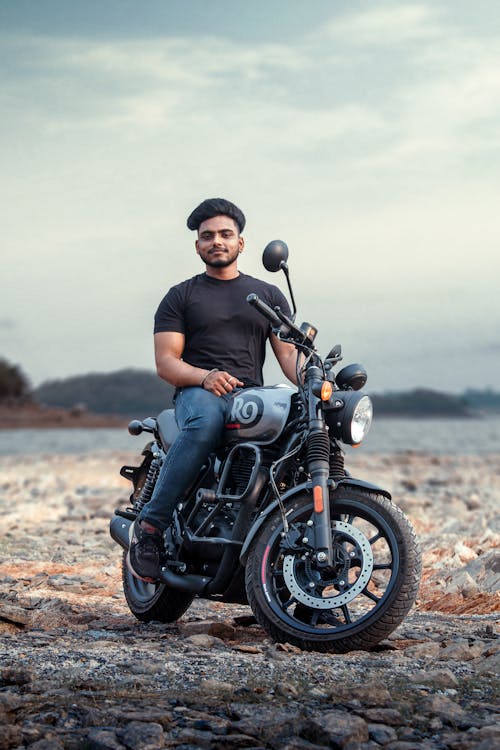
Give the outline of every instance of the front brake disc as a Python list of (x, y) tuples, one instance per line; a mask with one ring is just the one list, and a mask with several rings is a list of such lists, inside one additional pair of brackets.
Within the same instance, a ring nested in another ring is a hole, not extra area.
[[(301, 570), (303, 579), (304, 561), (296, 555), (285, 555), (283, 563), (283, 577), (287, 587), (293, 597), (299, 602), (310, 608), (317, 609), (333, 609), (344, 605), (356, 598), (366, 587), (371, 577), (373, 570), (373, 555), (370, 543), (366, 537), (359, 529), (343, 521), (336, 521), (332, 524), (334, 532), (340, 532), (345, 541), (350, 541), (359, 550), (362, 561), (361, 569), (357, 578), (347, 589), (332, 596), (325, 596), (316, 595), (314, 591), (304, 589), (303, 584), (298, 578), (298, 574)], [(318, 581), (309, 577), (309, 581), (317, 585)]]

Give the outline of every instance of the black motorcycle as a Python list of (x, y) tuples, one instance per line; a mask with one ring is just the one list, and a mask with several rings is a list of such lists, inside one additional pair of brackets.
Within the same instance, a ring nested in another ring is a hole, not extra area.
[(129, 425), (130, 434), (152, 433), (154, 439), (145, 446), (140, 467), (123, 466), (120, 473), (134, 484), (127, 510), (116, 510), (110, 526), (111, 537), (124, 548), (123, 587), (130, 611), (141, 621), (175, 622), (189, 607), (195, 596), (226, 602), (249, 604), (258, 622), (275, 641), (292, 643), (303, 649), (336, 652), (372, 648), (394, 630), (407, 614), (416, 599), (421, 570), (420, 552), (412, 526), (386, 490), (351, 476), (345, 468), (341, 443), (358, 446), (366, 436), (372, 420), (372, 401), (359, 392), (368, 379), (363, 366), (354, 363), (333, 373), (341, 358), (341, 346), (334, 347), (323, 362), (313, 345), (317, 331), (310, 323), (295, 324), (295, 304), (287, 267), (288, 250), (284, 242), (274, 241), (265, 248), (263, 259), (266, 270), (285, 272), (294, 311), (292, 319), (252, 294), (246, 300), (270, 321), (275, 335), (297, 347), (297, 388), (281, 385), (235, 391), (231, 415), (219, 451), (211, 455), (176, 508), (171, 525), (164, 533), (165, 554), (159, 581), (149, 584), (132, 576), (126, 564), (130, 526), (151, 497), (163, 460), (178, 432), (172, 409)]

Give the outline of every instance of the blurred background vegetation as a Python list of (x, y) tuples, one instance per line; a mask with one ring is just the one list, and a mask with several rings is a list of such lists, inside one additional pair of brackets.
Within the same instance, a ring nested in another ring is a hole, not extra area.
[[(0, 404), (15, 407), (30, 404), (91, 412), (97, 414), (119, 415), (139, 418), (155, 415), (163, 409), (172, 407), (174, 388), (159, 378), (154, 372), (130, 368), (108, 373), (94, 373), (47, 381), (35, 388), (31, 387), (29, 379), (20, 366), (0, 357)], [(410, 391), (372, 394), (376, 416), (396, 416), (414, 417), (429, 416), (452, 417), (475, 416), (482, 413), (500, 412), (500, 393), (492, 390), (468, 390), (459, 395), (421, 388)]]

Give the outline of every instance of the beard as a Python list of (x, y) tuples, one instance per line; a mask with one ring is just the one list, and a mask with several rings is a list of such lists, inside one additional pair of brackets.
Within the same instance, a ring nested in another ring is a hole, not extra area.
[(212, 250), (206, 253), (200, 254), (203, 261), (207, 266), (215, 268), (222, 268), (231, 265), (238, 258), (239, 250), (233, 251), (223, 251), (224, 254), (212, 255)]

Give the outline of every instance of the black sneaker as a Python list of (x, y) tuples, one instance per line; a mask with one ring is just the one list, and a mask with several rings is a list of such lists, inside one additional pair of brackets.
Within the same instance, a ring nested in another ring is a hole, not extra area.
[(130, 527), (130, 545), (126, 560), (128, 569), (137, 578), (146, 582), (152, 583), (159, 579), (160, 574), (161, 560), (164, 554), (163, 537), (162, 533), (153, 533), (146, 531), (137, 519)]

